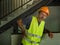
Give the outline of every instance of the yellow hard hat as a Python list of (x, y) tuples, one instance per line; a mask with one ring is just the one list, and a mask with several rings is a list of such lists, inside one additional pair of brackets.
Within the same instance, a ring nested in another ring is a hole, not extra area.
[(39, 11), (45, 12), (48, 16), (49, 14), (49, 8), (46, 6), (44, 6), (40, 8)]

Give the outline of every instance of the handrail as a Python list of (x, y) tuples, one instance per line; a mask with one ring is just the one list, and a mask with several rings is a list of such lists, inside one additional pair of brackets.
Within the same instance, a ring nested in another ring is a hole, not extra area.
[(0, 3), (1, 1), (1, 5), (0, 16), (1, 14), (0, 19), (1, 19), (7, 16), (16, 10), (20, 8), (31, 1), (32, 0), (25, 0), (27, 1), (23, 0), (1, 0)]

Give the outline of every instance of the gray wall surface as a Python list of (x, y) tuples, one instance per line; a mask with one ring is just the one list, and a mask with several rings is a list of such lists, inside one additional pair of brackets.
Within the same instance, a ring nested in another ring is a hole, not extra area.
[(51, 6), (49, 7), (50, 9), (50, 15), (46, 20), (46, 28), (52, 31), (53, 32), (60, 32), (60, 6)]
[(11, 33), (13, 32), (13, 28), (11, 28), (9, 29), (3, 33), (1, 34), (0, 35), (0, 45), (11, 45)]

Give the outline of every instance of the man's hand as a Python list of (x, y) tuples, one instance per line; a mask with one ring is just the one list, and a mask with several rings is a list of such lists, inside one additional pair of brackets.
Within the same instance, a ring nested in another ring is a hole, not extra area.
[(49, 29), (44, 28), (44, 32), (49, 34), (48, 35), (52, 40), (53, 36), (53, 33), (48, 30)]
[(24, 38), (26, 36), (25, 31), (26, 30), (24, 26), (23, 25), (22, 19), (18, 19), (17, 21), (18, 25), (21, 29), (22, 33), (22, 38)]
[(25, 31), (22, 31), (22, 37), (23, 39), (26, 35)]
[(52, 39), (53, 37), (53, 33), (51, 32), (47, 34), (49, 35), (48, 36)]
[(20, 20), (17, 20), (18, 26), (22, 28), (23, 26), (22, 19), (18, 19)]

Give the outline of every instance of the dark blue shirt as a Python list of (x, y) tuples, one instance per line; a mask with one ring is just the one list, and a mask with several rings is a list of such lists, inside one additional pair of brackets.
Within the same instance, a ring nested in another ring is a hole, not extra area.
[[(32, 19), (32, 16), (29, 16), (24, 19), (22, 21), (26, 28), (27, 29), (29, 29)], [(38, 26), (40, 23), (41, 22), (38, 22)]]
[(24, 19), (22, 19), (23, 24), (25, 25), (26, 29), (29, 29), (32, 18), (32, 16), (29, 16)]

